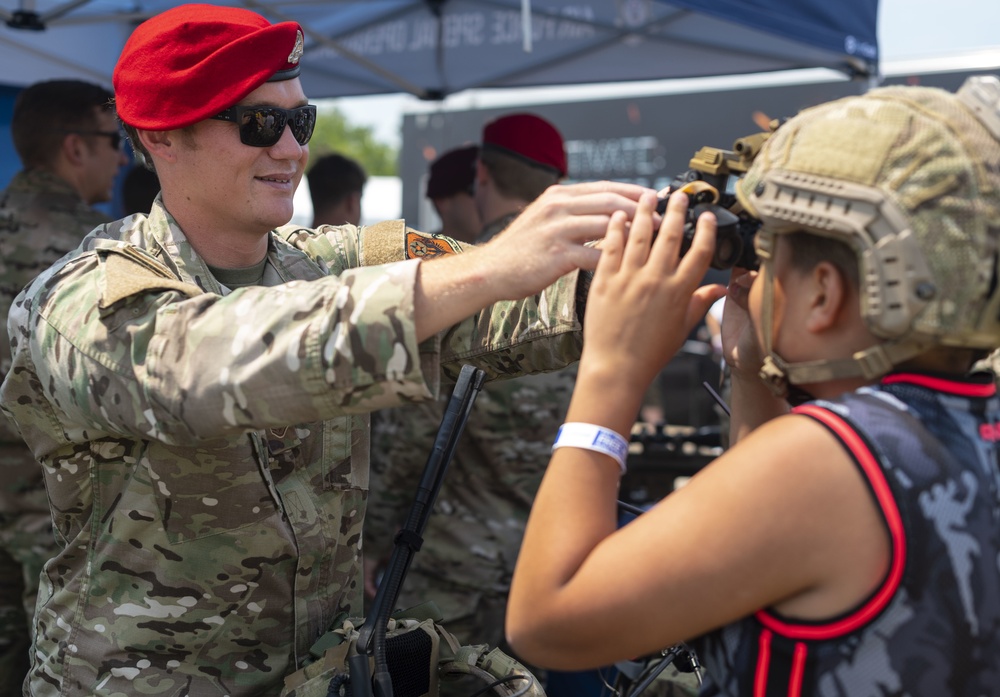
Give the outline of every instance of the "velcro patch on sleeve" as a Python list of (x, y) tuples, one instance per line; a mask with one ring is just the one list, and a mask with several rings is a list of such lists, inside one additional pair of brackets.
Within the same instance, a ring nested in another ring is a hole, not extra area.
[(417, 231), (406, 227), (403, 220), (393, 220), (379, 223), (361, 228), (361, 262), (363, 266), (371, 266), (413, 259), (427, 259), (461, 252), (464, 248), (455, 244), (449, 238)]
[(361, 228), (361, 265), (366, 266), (373, 266), (406, 260), (405, 247), (405, 236), (406, 230), (404, 220), (393, 220), (381, 222)]

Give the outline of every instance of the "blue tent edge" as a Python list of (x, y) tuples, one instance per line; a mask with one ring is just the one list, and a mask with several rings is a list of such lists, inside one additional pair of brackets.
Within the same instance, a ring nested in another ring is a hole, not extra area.
[(11, 122), (14, 102), (22, 87), (0, 85), (0, 191), (5, 190), (11, 179), (20, 168), (20, 161), (12, 142), (11, 129)]
[(800, 42), (803, 36), (813, 37), (816, 46), (829, 51), (853, 56), (867, 64), (870, 75), (877, 75), (879, 59), (877, 29), (878, 0), (839, 0), (836, 4), (824, 0), (798, 0), (792, 4), (778, 0), (666, 0), (669, 4)]

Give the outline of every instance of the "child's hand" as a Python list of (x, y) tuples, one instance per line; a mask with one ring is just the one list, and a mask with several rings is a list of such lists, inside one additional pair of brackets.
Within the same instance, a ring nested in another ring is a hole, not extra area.
[(721, 332), (723, 347), (723, 356), (735, 377), (746, 377), (756, 380), (758, 372), (763, 362), (763, 356), (749, 312), (748, 301), (750, 288), (758, 275), (757, 271), (733, 268), (722, 319)]
[(672, 195), (658, 235), (653, 235), (656, 197), (649, 193), (641, 198), (634, 218), (629, 226), (625, 213), (616, 213), (609, 224), (587, 303), (581, 373), (595, 371), (632, 388), (643, 390), (676, 352), (713, 303), (726, 292), (720, 285), (699, 286), (711, 261), (715, 239), (715, 217), (707, 213), (699, 217), (691, 248), (683, 258), (679, 257), (688, 198), (682, 194)]

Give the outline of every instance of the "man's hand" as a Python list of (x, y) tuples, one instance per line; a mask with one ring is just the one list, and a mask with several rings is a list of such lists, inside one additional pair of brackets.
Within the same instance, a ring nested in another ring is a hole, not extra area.
[(586, 244), (603, 237), (613, 214), (618, 214), (626, 222), (635, 215), (637, 202), (643, 194), (652, 195), (651, 189), (612, 181), (552, 186), (525, 209), (506, 230), (488, 243), (465, 254), (448, 256), (420, 266), (415, 299), (415, 311), (418, 339), (423, 340), (451, 326), (499, 300), (517, 300), (534, 295), (577, 268), (594, 269), (602, 252)]
[(503, 299), (517, 299), (537, 293), (560, 277), (578, 268), (594, 270), (601, 251), (587, 244), (604, 237), (613, 213), (622, 212), (629, 221), (634, 216), (638, 198), (650, 190), (635, 185), (611, 182), (590, 182), (568, 185), (552, 186), (525, 208), (504, 231), (484, 246), (481, 251), (494, 271), (491, 280)]
[[(628, 433), (642, 396), (651, 381), (676, 352), (713, 303), (723, 295), (724, 289), (719, 285), (700, 286), (714, 250), (715, 218), (708, 213), (699, 217), (693, 244), (684, 257), (679, 257), (688, 198), (682, 194), (673, 195), (654, 240), (656, 197), (649, 192), (642, 199), (630, 227), (623, 213), (616, 214), (610, 224), (590, 291), (584, 324), (584, 345), (573, 406), (589, 402), (594, 412), (586, 414), (588, 423), (612, 425), (608, 418), (622, 420), (613, 424), (619, 433)], [(615, 405), (614, 414), (604, 413), (609, 402)]]

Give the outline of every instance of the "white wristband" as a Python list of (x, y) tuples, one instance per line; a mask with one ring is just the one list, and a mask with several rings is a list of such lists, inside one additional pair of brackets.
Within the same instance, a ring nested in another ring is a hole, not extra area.
[(554, 450), (561, 447), (572, 447), (586, 449), (602, 453), (612, 457), (619, 465), (622, 475), (627, 471), (626, 463), (628, 452), (628, 441), (615, 431), (593, 424), (574, 422), (567, 422), (560, 427), (552, 448)]

